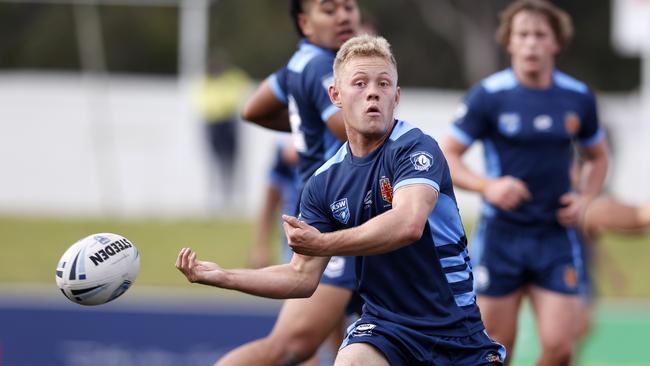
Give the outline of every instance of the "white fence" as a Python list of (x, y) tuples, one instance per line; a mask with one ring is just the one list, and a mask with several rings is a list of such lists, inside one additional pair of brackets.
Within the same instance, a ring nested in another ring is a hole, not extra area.
[[(210, 163), (201, 123), (191, 107), (186, 87), (176, 80), (121, 76), (114, 76), (106, 80), (85, 78), (76, 74), (52, 74), (0, 73), (0, 214), (86, 216), (201, 217), (211, 213), (211, 192), (223, 190), (210, 180)], [(600, 98), (602, 119), (611, 127), (615, 139), (616, 159), (611, 177), (612, 191), (627, 201), (650, 200), (650, 121), (643, 120), (636, 96), (606, 96)], [(248, 123), (242, 123), (240, 131), (241, 153), (239, 157), (233, 206), (221, 210), (220, 215), (251, 216), (257, 209), (271, 156), (274, 134)], [(405, 89), (397, 116), (416, 124), (436, 137), (445, 133), (462, 93), (457, 91)], [(478, 205), (477, 196), (458, 192), (460, 206), (464, 214), (473, 215)], [(470, 164), (480, 168), (480, 149), (473, 149), (468, 156)]]

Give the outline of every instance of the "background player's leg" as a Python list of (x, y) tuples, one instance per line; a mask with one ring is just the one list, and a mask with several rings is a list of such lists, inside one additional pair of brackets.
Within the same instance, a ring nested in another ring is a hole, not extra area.
[(546, 290), (538, 287), (532, 286), (530, 289), (530, 297), (535, 315), (542, 350), (537, 366), (553, 365), (554, 366), (569, 365), (576, 342), (578, 333), (580, 301), (579, 295), (566, 295)]
[(382, 353), (370, 344), (362, 343), (353, 343), (340, 350), (336, 358), (334, 365), (339, 366), (365, 365), (382, 366), (389, 366), (388, 362)]
[(482, 318), (489, 336), (496, 341), (505, 347), (507, 351), (506, 366), (512, 358), (516, 334), (518, 312), (524, 292), (522, 288), (513, 293), (505, 296), (498, 297), (486, 296), (478, 296), (477, 300), (481, 313)]
[(315, 293), (308, 299), (293, 299), (285, 301), (272, 332), (266, 338), (243, 345), (225, 355), (216, 365), (232, 366), (241, 365), (292, 365), (304, 361), (313, 356), (319, 347), (344, 316), (346, 307), (352, 296), (352, 291), (330, 285), (320, 284)]

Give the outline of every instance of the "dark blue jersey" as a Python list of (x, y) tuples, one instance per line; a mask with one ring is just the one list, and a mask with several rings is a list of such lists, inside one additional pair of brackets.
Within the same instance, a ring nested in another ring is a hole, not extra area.
[(323, 232), (328, 232), (357, 226), (391, 209), (394, 190), (413, 184), (428, 184), (439, 192), (438, 201), (427, 222), (421, 239), (392, 252), (356, 258), (356, 274), (359, 292), (365, 301), (364, 312), (378, 318), (385, 319), (432, 334), (455, 336), (469, 335), (483, 328), (473, 289), (473, 277), (466, 248), (466, 238), (458, 210), (447, 164), (436, 142), (429, 136), (403, 121), (397, 121), (390, 136), (385, 143), (370, 154), (360, 158), (352, 156), (347, 143), (315, 173), (306, 186), (301, 199), (301, 219)]
[(269, 81), (275, 96), (281, 101), (288, 105), (290, 122), (295, 145), (300, 157), (298, 165), (299, 174), (303, 183), (328, 159), (338, 150), (342, 143), (327, 128), (326, 121), (339, 110), (330, 100), (328, 93), (328, 89), (333, 79), (333, 64), (336, 54), (332, 50), (321, 48), (303, 39), (298, 45), (298, 49), (291, 58), (287, 65), (270, 76)]
[(496, 177), (508, 175), (516, 177), (524, 181), (532, 195), (532, 200), (525, 202), (516, 210), (504, 211), (484, 202), (482, 215), (521, 224), (557, 224), (556, 211), (560, 207), (559, 196), (572, 190), (569, 175), (570, 167), (573, 161), (573, 143), (577, 142), (587, 147), (600, 141), (604, 135), (599, 126), (595, 98), (586, 85), (559, 71), (554, 71), (552, 87), (543, 90), (527, 88), (519, 83), (512, 69), (507, 69), (490, 76), (471, 89), (467, 95), (452, 129), (455, 138), (468, 146), (478, 139), (483, 142), (487, 176)]

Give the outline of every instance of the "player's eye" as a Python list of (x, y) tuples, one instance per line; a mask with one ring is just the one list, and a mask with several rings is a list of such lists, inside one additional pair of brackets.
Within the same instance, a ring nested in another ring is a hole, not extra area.
[(358, 87), (365, 87), (366, 83), (364, 81), (360, 80), (359, 80), (355, 82), (354, 81), (354, 85)]

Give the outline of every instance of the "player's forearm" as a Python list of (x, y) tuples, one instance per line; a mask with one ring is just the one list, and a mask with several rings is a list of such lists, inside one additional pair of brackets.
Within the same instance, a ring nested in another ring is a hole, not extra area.
[(608, 166), (608, 157), (605, 155), (592, 159), (590, 159), (588, 163), (584, 165), (583, 169), (586, 171), (584, 182), (582, 185), (581, 195), (588, 201), (590, 201), (601, 193), (603, 188), (604, 182), (606, 178)]
[(297, 298), (310, 297), (318, 283), (319, 276), (308, 272), (305, 268), (296, 268), (291, 264), (284, 264), (255, 270), (249, 269), (239, 269), (227, 270), (223, 280), (218, 283), (204, 283), (227, 289), (237, 290), (252, 295), (278, 299)]
[(453, 154), (448, 154), (446, 157), (454, 185), (462, 189), (483, 194), (484, 191), (490, 179), (474, 172), (466, 165), (461, 156)]
[(324, 234), (324, 255), (333, 255), (356, 256), (372, 255), (386, 253), (400, 248), (417, 240), (421, 237), (423, 230), (423, 226), (408, 222), (398, 213), (391, 210), (368, 221), (362, 225), (357, 227)]
[(287, 132), (291, 131), (288, 114), (288, 110), (284, 110), (276, 113), (277, 114), (262, 115), (253, 117), (245, 118), (246, 120), (256, 124), (262, 127), (278, 131)]

